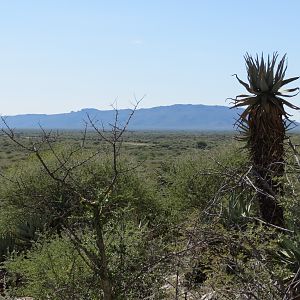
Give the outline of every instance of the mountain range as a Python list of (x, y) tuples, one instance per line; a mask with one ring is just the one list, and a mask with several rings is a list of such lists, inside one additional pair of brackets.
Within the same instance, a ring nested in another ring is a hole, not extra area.
[[(136, 110), (129, 124), (129, 130), (185, 130), (228, 131), (233, 130), (235, 121), (243, 110), (241, 109), (231, 109), (225, 106), (198, 105), (186, 104), (176, 104), (169, 106), (162, 106), (150, 108), (142, 108)], [(115, 120), (115, 110), (99, 110), (91, 108), (87, 108), (76, 112), (56, 114), (29, 114), (10, 116), (4, 116), (5, 121), (11, 128), (20, 129), (37, 129), (41, 126), (46, 129), (64, 129), (71, 130), (82, 129), (89, 116), (94, 122), (98, 121), (98, 126), (102, 124), (106, 127)], [(120, 109), (118, 112), (119, 121), (121, 125), (125, 123), (131, 111), (130, 109)]]

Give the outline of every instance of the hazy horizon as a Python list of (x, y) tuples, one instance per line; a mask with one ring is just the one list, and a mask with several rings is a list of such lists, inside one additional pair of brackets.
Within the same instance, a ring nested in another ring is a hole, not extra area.
[[(231, 75), (236, 72), (241, 78), (246, 79), (243, 56), (246, 52), (271, 54), (277, 50), (281, 58), (286, 52), (289, 62), (287, 77), (300, 75), (300, 41), (296, 39), (300, 22), (298, 15), (300, 4), (297, 0), (286, 1), (284, 5), (279, 6), (271, 0), (244, 2), (236, 0), (222, 1), (180, 1), (173, 0), (144, 2), (136, 0), (120, 1), (100, 1), (92, 0), (87, 2), (63, 0), (45, 1), (0, 1), (0, 83), (1, 115), (12, 115), (34, 113), (51, 114), (74, 111), (89, 107), (104, 110), (110, 109), (110, 104), (117, 100), (119, 109), (130, 107), (132, 102), (145, 96), (139, 108), (171, 105), (176, 103), (230, 106), (226, 98), (246, 92)], [(291, 99), (295, 105), (300, 105), (299, 96)], [(300, 121), (300, 112), (293, 112), (294, 118)], [(300, 81), (291, 86), (300, 86)]]
[[(6, 115), (2, 114), (2, 116), (10, 116), (25, 115), (36, 114), (45, 115), (64, 114), (68, 113), (77, 112), (84, 110), (95, 109), (101, 111), (108, 111), (117, 109), (118, 110), (124, 110), (131, 109), (135, 108), (133, 103), (127, 107), (119, 108), (121, 107), (112, 107), (112, 105), (106, 108), (100, 109), (102, 108), (88, 107), (84, 107), (77, 109), (79, 110), (64, 111), (52, 113), (47, 113), (43, 112), (39, 113), (30, 113), (12, 114), (8, 114)], [(180, 106), (181, 105), (190, 105), (194, 106), (198, 105), (211, 106), (219, 106), (226, 107), (230, 108), (232, 106), (228, 105), (214, 104), (193, 103), (192, 103), (176, 103), (172, 104), (160, 105), (155, 106), (151, 106), (147, 107), (138, 105), (136, 108), (137, 110), (144, 109), (150, 109), (160, 107)]]

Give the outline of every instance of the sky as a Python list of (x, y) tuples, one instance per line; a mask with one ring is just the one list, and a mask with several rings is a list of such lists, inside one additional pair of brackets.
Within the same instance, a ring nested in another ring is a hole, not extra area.
[[(45, 113), (49, 114), (74, 111), (86, 108), (110, 109), (110, 105), (116, 101), (119, 108), (130, 108), (135, 100), (143, 97), (140, 107), (151, 107), (178, 103), (189, 104), (231, 105), (227, 98), (245, 92), (231, 75), (237, 73), (241, 78), (246, 79), (245, 65), (243, 57), (246, 52), (272, 54), (275, 50), (281, 55), (287, 53), (288, 61), (287, 77), (300, 76), (300, 43), (299, 39), (300, 17), (300, 1), (296, 0), (209, 0), (118, 0), (0, 0), (0, 115), (10, 115), (30, 113)], [(295, 104), (300, 106), (300, 95), (291, 100)], [(300, 121), (300, 112), (294, 112), (294, 118)], [(300, 79), (295, 84), (300, 86)]]

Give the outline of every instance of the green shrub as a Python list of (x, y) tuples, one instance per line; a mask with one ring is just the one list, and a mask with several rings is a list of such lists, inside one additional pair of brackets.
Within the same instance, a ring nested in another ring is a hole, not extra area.
[(196, 144), (196, 148), (201, 149), (205, 149), (209, 146), (208, 145), (205, 141), (198, 141)]
[[(96, 232), (95, 226), (100, 224), (103, 236), (110, 275), (116, 297), (125, 294), (133, 299), (137, 299), (141, 296), (147, 295), (158, 286), (153, 284), (153, 270), (140, 275), (142, 268), (146, 266), (164, 250), (163, 239), (159, 237), (162, 230), (158, 230), (153, 235), (153, 228), (157, 229), (161, 221), (163, 227), (166, 223), (160, 216), (160, 205), (152, 185), (144, 175), (143, 179), (134, 163), (126, 159), (120, 160), (118, 167), (120, 171), (116, 184), (107, 197), (103, 198), (103, 192), (109, 186), (114, 175), (110, 156), (101, 155), (85, 162), (90, 153), (83, 153), (67, 162), (68, 166), (73, 171), (67, 174), (64, 168), (59, 168), (59, 163), (50, 153), (43, 153), (45, 162), (50, 170), (57, 170), (55, 176), (62, 178), (67, 175), (64, 182), (53, 180), (39, 162), (32, 158), (28, 161), (17, 165), (6, 173), (10, 180), (2, 179), (0, 190), (1, 203), (0, 212), (6, 218), (0, 224), (1, 233), (12, 232), (20, 232), (20, 236), (24, 238), (31, 235), (29, 246), (22, 249), (14, 247), (15, 253), (13, 258), (6, 265), (7, 269), (17, 277), (19, 273), (23, 279), (22, 285), (16, 287), (17, 294), (32, 295), (40, 299), (46, 299), (50, 294), (52, 299), (94, 299), (86, 297), (87, 291), (74, 289), (73, 281), (78, 285), (91, 286), (77, 274), (80, 270), (75, 269), (66, 274), (62, 272), (61, 276), (54, 276), (60, 272), (61, 267), (69, 269), (70, 260), (84, 259), (78, 263), (81, 269), (83, 263), (85, 270), (82, 271), (88, 278), (92, 276), (94, 281), (98, 299), (101, 292), (101, 279), (99, 273), (91, 264), (91, 256), (82, 259), (85, 254), (78, 245), (70, 242), (64, 235), (69, 229), (75, 231), (80, 240), (80, 244), (89, 249), (91, 253), (100, 259), (102, 254), (97, 247)], [(93, 206), (88, 203), (95, 203), (101, 208), (98, 224), (93, 217)], [(49, 239), (36, 242), (35, 234), (46, 232)], [(34, 217), (43, 221), (33, 228)], [(56, 256), (61, 250), (66, 254), (59, 258)], [(48, 254), (48, 250), (53, 252), (53, 256)], [(81, 252), (74, 252), (74, 247)], [(71, 168), (79, 164), (79, 168)], [(65, 155), (63, 151), (60, 155)]]
[(212, 204), (214, 204), (215, 209), (219, 208), (217, 203), (212, 202), (224, 184), (230, 179), (230, 175), (234, 174), (239, 170), (243, 169), (246, 163), (245, 157), (244, 153), (233, 144), (226, 148), (217, 148), (208, 152), (196, 153), (189, 155), (181, 156), (174, 162), (164, 164), (160, 175), (160, 182), (162, 186), (162, 191), (166, 198), (167, 205), (170, 205), (170, 209), (180, 214), (185, 210), (198, 209), (202, 210)]
[[(31, 296), (38, 299), (101, 299), (101, 279), (96, 276), (89, 266), (87, 257), (78, 254), (74, 245), (65, 235), (61, 236), (56, 235), (49, 237), (41, 238), (32, 248), (21, 254), (14, 252), (4, 265), (10, 275), (10, 282), (14, 282), (10, 290), (10, 296)], [(118, 224), (108, 224), (105, 235), (111, 278), (114, 283), (114, 292), (117, 299), (143, 299), (154, 294), (161, 294), (160, 288), (167, 270), (158, 265), (154, 262), (163, 256), (165, 244), (162, 239), (153, 237), (152, 232), (145, 223), (138, 226), (130, 220), (130, 210), (126, 210), (116, 220)], [(85, 245), (92, 250), (95, 246), (95, 238), (88, 230), (81, 230), (81, 237), (85, 240)]]
[(97, 299), (95, 292), (95, 286), (97, 286), (97, 281), (87, 266), (84, 260), (78, 253), (71, 242), (65, 237), (54, 236), (50, 239), (44, 239), (35, 244), (33, 248), (22, 255), (14, 253), (10, 259), (4, 265), (11, 275), (11, 281), (14, 281), (17, 286), (12, 285), (10, 295), (17, 296), (21, 297), (30, 296), (36, 299), (62, 299)]
[[(62, 179), (66, 175), (65, 184), (52, 179), (47, 172), (36, 159), (32, 158), (24, 162), (18, 163), (7, 172), (6, 177), (10, 179), (0, 178), (0, 217), (0, 234), (17, 230), (16, 227), (27, 222), (27, 224), (29, 219), (38, 218), (43, 221), (39, 226), (39, 229), (47, 228), (48, 229), (53, 228), (56, 232), (60, 227), (62, 222), (69, 220), (85, 217), (86, 209), (82, 201), (82, 197), (98, 201), (99, 197), (103, 191), (110, 184), (113, 177), (113, 173), (110, 156), (104, 155), (100, 155), (90, 160), (76, 168), (68, 175), (63, 168), (59, 168), (59, 164), (56, 160), (54, 156), (46, 153), (44, 156), (50, 170), (57, 170), (54, 175)], [(143, 180), (137, 169), (132, 170), (132, 163), (127, 160), (121, 160), (119, 168), (125, 173), (120, 174), (117, 184), (110, 197), (110, 201), (109, 205), (111, 209), (107, 210), (106, 217), (109, 219), (114, 213), (114, 208), (125, 207), (129, 204), (135, 209), (134, 214), (137, 219), (142, 218), (146, 216), (150, 219), (157, 215), (158, 207), (150, 187), (146, 180)], [(67, 167), (72, 168), (86, 159), (91, 154), (88, 152), (78, 155), (69, 161)], [(63, 150), (60, 154), (62, 156), (66, 155)], [(63, 214), (64, 218), (60, 218)]]

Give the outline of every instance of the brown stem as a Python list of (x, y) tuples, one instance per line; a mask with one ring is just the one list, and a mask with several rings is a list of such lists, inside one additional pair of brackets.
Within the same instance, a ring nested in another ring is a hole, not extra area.
[(94, 206), (93, 211), (94, 227), (96, 235), (96, 243), (99, 253), (98, 268), (98, 272), (102, 282), (102, 287), (104, 296), (104, 300), (112, 300), (113, 298), (113, 289), (111, 280), (110, 280), (108, 264), (107, 260), (106, 251), (103, 235), (103, 231), (102, 224), (100, 217), (100, 211), (98, 206)]

